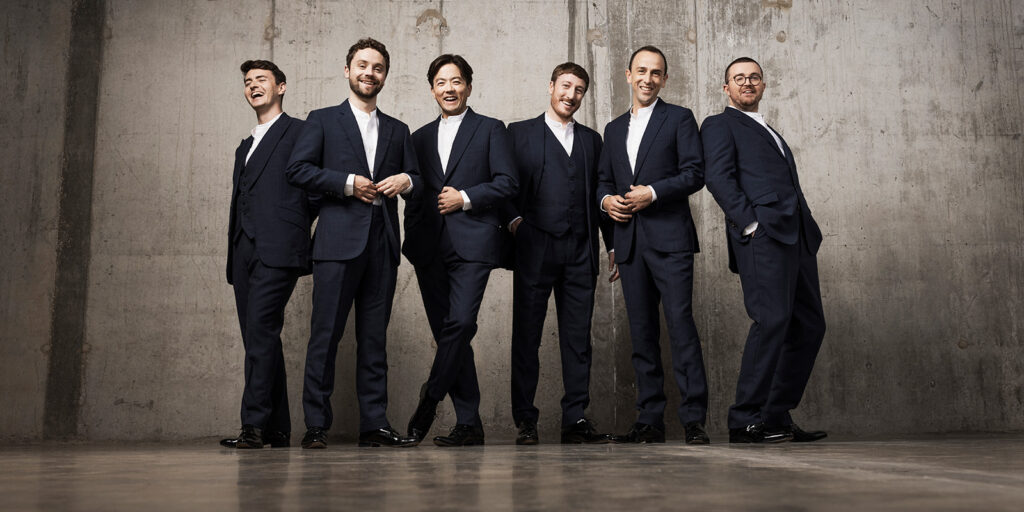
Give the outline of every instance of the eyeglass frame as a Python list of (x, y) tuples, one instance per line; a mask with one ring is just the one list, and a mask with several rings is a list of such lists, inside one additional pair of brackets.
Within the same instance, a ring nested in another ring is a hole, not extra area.
[(742, 86), (748, 83), (753, 86), (757, 86), (764, 82), (763, 76), (757, 74), (753, 74), (748, 76), (741, 75), (737, 75), (733, 76), (730, 80), (738, 86)]

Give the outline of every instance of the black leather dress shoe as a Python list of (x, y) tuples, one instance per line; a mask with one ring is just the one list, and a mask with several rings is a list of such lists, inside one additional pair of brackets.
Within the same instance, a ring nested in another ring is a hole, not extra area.
[(414, 438), (402, 436), (391, 427), (388, 427), (360, 433), (358, 445), (361, 447), (377, 447), (381, 446), (396, 447), (412, 447), (417, 445), (420, 441)]
[(597, 432), (596, 428), (594, 423), (586, 418), (581, 418), (574, 423), (563, 427), (561, 433), (561, 444), (602, 444), (612, 442), (612, 437), (610, 434)]
[(264, 444), (262, 434), (262, 430), (252, 425), (243, 425), (242, 429), (235, 443), (235, 449), (262, 449)]
[(633, 425), (630, 431), (623, 435), (615, 435), (611, 436), (611, 441), (615, 443), (665, 443), (665, 436), (664, 431), (652, 425), (637, 422)]
[(792, 442), (811, 442), (823, 439), (827, 437), (827, 433), (823, 431), (804, 431), (799, 426), (794, 423), (790, 427), (792, 434)]
[(302, 448), (307, 449), (325, 449), (327, 446), (327, 431), (320, 427), (310, 427), (306, 432), (302, 439), (301, 444)]
[(437, 401), (433, 400), (426, 395), (427, 384), (425, 382), (420, 389), (420, 399), (417, 408), (409, 422), (407, 432), (408, 437), (415, 439), (417, 444), (423, 440), (429, 432), (436, 415)]
[[(269, 445), (274, 448), (290, 447), (290, 433), (275, 431), (270, 431), (264, 430), (262, 434), (263, 445)], [(219, 444), (227, 448), (236, 448), (241, 435), (234, 438), (228, 438), (220, 440)]]
[(528, 421), (522, 421), (516, 440), (516, 445), (537, 445), (539, 442), (539, 437), (536, 426), (536, 423)]
[(710, 439), (703, 424), (699, 422), (689, 422), (684, 425), (685, 435), (685, 444), (710, 444)]
[(451, 431), (448, 436), (438, 436), (433, 439), (434, 444), (438, 446), (445, 447), (484, 445), (484, 432), (482, 427), (463, 424), (457, 424)]
[(792, 438), (792, 433), (787, 427), (777, 428), (768, 428), (762, 423), (748, 425), (744, 428), (734, 429), (730, 429), (729, 438), (729, 443), (778, 443), (790, 441)]

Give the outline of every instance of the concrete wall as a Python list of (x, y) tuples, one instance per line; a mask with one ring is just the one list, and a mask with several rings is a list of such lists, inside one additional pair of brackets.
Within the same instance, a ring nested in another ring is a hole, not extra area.
[[(237, 427), (243, 356), (230, 288), (223, 279), (232, 151), (256, 121), (241, 95), (239, 63), (248, 58), (272, 58), (289, 76), (285, 110), (297, 116), (344, 99), (343, 58), (350, 43), (367, 34), (388, 44), (393, 65), (378, 106), (415, 129), (438, 115), (425, 79), (426, 64), (440, 52), (462, 53), (474, 67), (473, 109), (509, 121), (532, 117), (544, 110), (549, 69), (568, 58), (586, 65), (594, 80), (578, 119), (598, 129), (629, 106), (629, 90), (622, 73), (632, 48), (655, 43), (668, 55), (669, 81), (662, 98), (691, 107), (700, 120), (723, 109), (722, 72), (731, 58), (748, 54), (763, 63), (768, 86), (761, 110), (793, 147), (806, 195), (825, 236), (818, 262), (829, 331), (797, 420), (809, 426), (854, 434), (1024, 429), (1024, 360), (1020, 330), (1024, 202), (1021, 95), (1017, 84), (1024, 76), (1024, 2), (711, 2), (670, 2), (633, 0), (485, 2), (467, 1), (172, 1), (82, 0), (47, 4), (19, 1), (6, 12), (3, 80), (14, 85), (16, 100), (3, 120), (2, 261), (0, 437), (55, 437), (43, 429), (45, 415), (71, 435), (87, 439), (181, 439), (231, 433)], [(104, 12), (94, 76), (97, 81), (90, 216), (64, 216), (89, 228), (88, 250), (70, 261), (87, 269), (81, 300), (54, 300), (58, 269), (60, 184), (70, 148), (61, 135), (76, 124), (65, 115), (69, 73), (78, 74), (68, 34), (88, 30), (80, 12), (84, 4)], [(710, 429), (723, 433), (747, 324), (737, 278), (727, 271), (722, 214), (708, 192), (702, 191), (691, 198), (703, 250), (696, 258), (695, 313), (704, 344), (711, 391)], [(601, 282), (595, 319), (591, 416), (605, 429), (625, 430), (633, 420), (633, 375), (620, 286)], [(402, 263), (389, 341), (391, 422), (404, 429), (434, 350), (411, 265)], [(495, 270), (485, 296), (475, 346), (483, 394), (482, 413), (490, 437), (513, 436), (508, 402), (511, 274)], [(284, 337), (295, 430), (301, 432), (301, 377), (310, 308), (311, 281), (303, 278), (288, 308)], [(541, 357), (541, 435), (556, 438), (560, 381), (555, 324), (547, 322)], [(351, 435), (356, 431), (352, 326), (339, 350), (335, 434)], [(78, 344), (50, 332), (70, 303), (85, 317)], [(47, 357), (52, 347), (80, 350), (77, 373)], [(680, 430), (673, 420), (677, 391), (668, 383), (670, 435)], [(79, 390), (72, 402), (57, 401), (55, 388)], [(448, 428), (455, 418), (446, 404), (437, 425)]]

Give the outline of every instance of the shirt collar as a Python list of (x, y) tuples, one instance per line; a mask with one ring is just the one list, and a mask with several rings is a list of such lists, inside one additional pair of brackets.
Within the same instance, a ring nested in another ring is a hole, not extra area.
[(462, 122), (469, 110), (468, 107), (463, 113), (453, 116), (448, 116), (447, 118), (442, 115), (440, 119), (441, 125), (447, 125), (458, 124)]
[(269, 129), (281, 116), (284, 113), (282, 112), (276, 116), (269, 121), (263, 124), (259, 124), (251, 130), (251, 135), (254, 137), (265, 134)]
[(350, 108), (356, 118), (362, 121), (368, 121), (377, 117), (377, 109), (375, 108), (370, 113), (365, 112), (360, 109), (356, 108), (350, 101), (349, 104)]
[(561, 122), (553, 118), (546, 112), (545, 112), (544, 116), (545, 122), (550, 128), (559, 130), (560, 131), (565, 130), (569, 130), (573, 128), (575, 123), (574, 120), (570, 120), (568, 123), (563, 126)]
[(634, 114), (631, 109), (630, 113), (631, 119), (645, 119), (649, 118), (654, 108), (660, 100), (660, 98), (656, 98), (654, 102), (649, 106), (638, 109), (636, 113)]
[(728, 105), (728, 108), (732, 108), (736, 110), (745, 114), (761, 124), (765, 124), (763, 115), (757, 112), (750, 112), (741, 110), (731, 105)]

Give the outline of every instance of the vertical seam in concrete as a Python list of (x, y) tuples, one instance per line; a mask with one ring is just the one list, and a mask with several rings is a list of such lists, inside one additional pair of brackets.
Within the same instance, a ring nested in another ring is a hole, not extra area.
[(576, 14), (576, 0), (567, 0), (568, 20), (568, 49), (567, 56), (569, 61), (575, 62), (575, 48)]
[[(444, 54), (444, 40), (445, 32), (443, 26), (439, 26), (438, 36), (439, 50), (439, 55)], [(438, 11), (440, 15), (441, 20), (446, 20), (444, 8), (444, 0), (439, 1)]]
[(269, 41), (270, 45), (269, 50), (269, 60), (274, 62), (274, 57), (275, 41), (277, 37), (276, 18), (276, 0), (271, 0), (271, 9), (269, 23), (270, 36)]
[(99, 85), (101, 69), (105, 0), (74, 0), (72, 4), (70, 40), (65, 105), (64, 136), (58, 209), (57, 260), (52, 309), (50, 350), (45, 401), (43, 437), (49, 439), (71, 437), (77, 435), (83, 372), (83, 351), (85, 345), (87, 300), (90, 259), (92, 197)]

